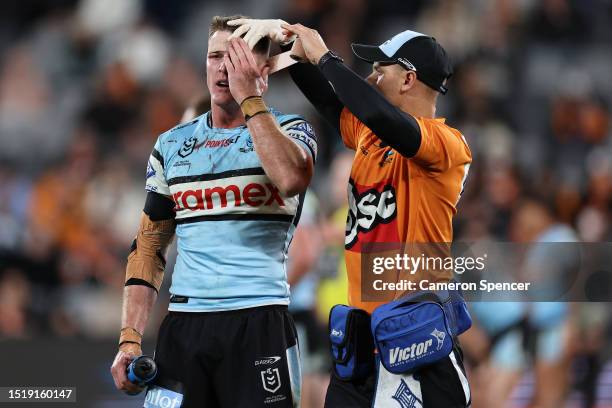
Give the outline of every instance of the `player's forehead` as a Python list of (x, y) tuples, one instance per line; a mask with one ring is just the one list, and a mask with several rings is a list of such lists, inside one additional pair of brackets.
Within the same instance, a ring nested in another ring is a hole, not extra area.
[(213, 33), (208, 42), (208, 53), (217, 52), (223, 52), (227, 51), (229, 35), (230, 36), (232, 32), (221, 30)]

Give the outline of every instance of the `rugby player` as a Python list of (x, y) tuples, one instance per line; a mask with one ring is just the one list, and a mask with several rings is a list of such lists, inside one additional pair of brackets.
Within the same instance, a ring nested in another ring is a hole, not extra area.
[[(345, 65), (340, 57), (328, 49), (318, 32), (300, 24), (290, 25), (280, 20), (239, 20), (229, 24), (241, 26), (233, 35), (244, 34), (250, 45), (265, 35), (285, 41), (295, 34), (300, 39), (309, 64), (296, 64), (289, 68), (291, 76), (304, 95), (340, 134), (345, 145), (355, 152), (348, 189), (349, 201), (345, 245), (345, 254), (349, 285), (349, 304), (371, 313), (380, 303), (363, 301), (361, 297), (361, 260), (366, 243), (452, 243), (452, 220), (471, 161), (471, 154), (462, 133), (446, 124), (444, 119), (436, 117), (437, 96), (447, 93), (446, 82), (453, 72), (447, 53), (434, 38), (414, 31), (401, 32), (379, 46), (352, 44), (354, 55), (374, 65), (372, 73), (364, 80)], [(332, 375), (326, 398), (327, 407), (383, 407), (399, 405), (403, 407), (464, 407), (470, 404), (470, 392), (462, 361), (462, 353), (457, 343), (448, 356), (407, 375), (393, 375), (380, 364), (365, 380), (343, 381)], [(451, 279), (451, 271), (447, 276), (438, 279)]]
[(165, 263), (164, 252), (176, 234), (178, 253), (171, 284), (169, 312), (160, 327), (155, 354), (159, 375), (147, 391), (146, 407), (169, 401), (179, 407), (296, 407), (300, 400), (300, 368), (295, 326), (287, 310), (289, 295), (286, 273), (287, 250), (299, 218), (305, 191), (311, 179), (317, 146), (312, 127), (298, 115), (284, 114), (266, 106), (262, 96), (267, 88), (270, 39), (261, 39), (251, 50), (242, 39), (228, 39), (234, 28), (227, 25), (227, 21), (241, 16), (217, 17), (211, 21), (206, 62), (206, 80), (211, 99), (210, 111), (159, 136), (150, 157), (146, 174), (147, 195), (140, 226), (127, 263), (119, 350), (111, 368), (116, 387), (132, 393), (140, 389), (126, 379), (125, 370), (130, 360), (141, 354), (141, 337), (162, 282)]

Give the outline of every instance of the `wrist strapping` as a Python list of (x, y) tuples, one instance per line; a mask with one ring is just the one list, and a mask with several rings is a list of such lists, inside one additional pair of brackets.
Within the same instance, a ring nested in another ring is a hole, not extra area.
[(242, 101), (240, 105), (242, 111), (244, 115), (246, 121), (255, 116), (262, 113), (269, 113), (268, 109), (263, 100), (261, 96), (249, 96)]
[(140, 345), (142, 340), (142, 334), (135, 329), (131, 327), (123, 327), (120, 332), (119, 345), (126, 343), (135, 343)]

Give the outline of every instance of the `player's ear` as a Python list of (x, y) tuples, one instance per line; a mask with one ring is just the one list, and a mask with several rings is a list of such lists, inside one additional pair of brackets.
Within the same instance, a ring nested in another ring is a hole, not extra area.
[(403, 70), (402, 80), (403, 80), (401, 85), (400, 87), (401, 93), (403, 93), (407, 92), (412, 88), (413, 88), (417, 80), (416, 72), (412, 71), (407, 71)]

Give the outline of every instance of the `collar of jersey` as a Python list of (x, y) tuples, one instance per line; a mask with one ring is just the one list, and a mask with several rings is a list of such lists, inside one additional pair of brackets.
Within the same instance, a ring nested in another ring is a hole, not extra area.
[(211, 111), (209, 111), (205, 114), (204, 121), (204, 126), (206, 129), (218, 131), (223, 132), (234, 132), (237, 130), (242, 130), (246, 129), (246, 123), (245, 125), (241, 125), (237, 127), (231, 128), (218, 128), (212, 127)]

